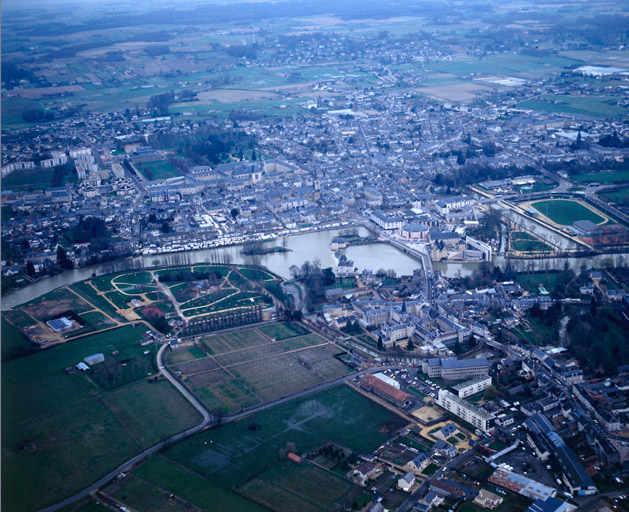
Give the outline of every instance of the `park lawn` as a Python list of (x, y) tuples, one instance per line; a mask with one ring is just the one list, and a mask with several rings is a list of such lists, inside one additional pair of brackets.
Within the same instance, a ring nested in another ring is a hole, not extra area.
[(97, 277), (91, 279), (92, 284), (100, 291), (105, 291), (103, 292), (111, 291), (115, 290), (115, 288), (111, 281), (116, 277), (111, 275), (110, 275), (101, 276)]
[(270, 281), (276, 279), (272, 274), (264, 270), (257, 268), (239, 267), (239, 272), (243, 275), (248, 279), (253, 280), (257, 280)]
[[(255, 423), (260, 427), (256, 430), (250, 430), (251, 418), (225, 424), (220, 429), (211, 429), (167, 449), (165, 455), (176, 462), (226, 489), (237, 488), (277, 460), (279, 449), (285, 447), (287, 442), (295, 443), (298, 454), (313, 449), (330, 440), (358, 453), (369, 453), (389, 438), (392, 432), (405, 425), (406, 421), (346, 386), (338, 386), (311, 396), (297, 399), (256, 414)], [(356, 436), (358, 430), (362, 435)]]
[(135, 164), (137, 169), (150, 181), (165, 179), (182, 175), (179, 171), (172, 166), (167, 160), (159, 160), (158, 161), (146, 162)]
[(259, 330), (271, 338), (273, 338), (277, 341), (304, 335), (311, 332), (300, 324), (294, 323), (277, 323), (258, 328)]
[(3, 363), (14, 358), (25, 354), (34, 349), (30, 342), (14, 327), (3, 318), (1, 320), (1, 357)]
[(585, 173), (571, 176), (572, 180), (582, 183), (588, 183), (597, 182), (604, 184), (625, 183), (629, 182), (629, 170), (624, 170), (622, 171), (608, 171)]
[[(160, 456), (154, 456), (132, 472), (139, 477), (162, 489), (166, 490), (205, 510), (220, 512), (263, 512), (265, 509), (217, 484), (193, 473), (178, 465), (172, 463)], [(196, 436), (190, 440), (198, 440), (198, 436)]]
[(171, 436), (193, 426), (199, 422), (201, 417), (194, 407), (167, 381), (161, 381), (153, 383), (144, 380), (130, 387), (125, 387), (106, 396), (104, 401), (115, 416), (125, 427), (142, 448), (147, 448), (159, 442), (162, 438)]
[(527, 252), (552, 251), (552, 247), (527, 232), (520, 231), (511, 233), (511, 249), (516, 251)]
[(554, 222), (561, 225), (571, 225), (575, 222), (581, 220), (589, 220), (596, 224), (604, 223), (605, 219), (576, 201), (560, 199), (547, 200), (537, 201), (531, 204), (534, 208)]
[(115, 276), (110, 279), (113, 283), (117, 284), (119, 288), (123, 288), (120, 283), (126, 283), (140, 285), (154, 285), (153, 276), (148, 272), (135, 272), (133, 273), (128, 273), (120, 274)]

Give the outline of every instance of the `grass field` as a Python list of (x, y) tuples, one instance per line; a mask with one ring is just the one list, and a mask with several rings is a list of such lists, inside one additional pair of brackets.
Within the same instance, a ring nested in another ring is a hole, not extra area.
[(18, 191), (23, 190), (43, 190), (48, 188), (52, 185), (52, 181), (54, 172), (52, 169), (38, 169), (24, 170), (17, 170), (2, 179), (2, 190), (9, 190)]
[(536, 238), (528, 232), (511, 232), (511, 249), (516, 251), (525, 252), (531, 252), (552, 251), (552, 247), (544, 242)]
[(240, 494), (267, 507), (275, 512), (290, 512), (297, 510), (307, 512), (326, 511), (336, 503), (353, 487), (352, 483), (312, 464), (305, 462), (298, 465), (289, 461), (283, 461), (274, 465), (237, 490)]
[(293, 323), (278, 323), (261, 327), (258, 329), (271, 338), (278, 340), (282, 340), (306, 334), (310, 331), (299, 324)]
[(145, 162), (135, 164), (136, 168), (150, 181), (164, 179), (181, 175), (181, 173), (174, 168), (168, 161), (164, 160), (157, 160), (159, 161)]
[(30, 342), (14, 327), (3, 318), (1, 320), (1, 356), (3, 363), (17, 357), (25, 354), (33, 348)]
[(537, 293), (539, 284), (544, 286), (551, 294), (555, 292), (559, 272), (535, 272), (533, 273), (518, 273), (515, 280), (525, 289), (533, 293)]
[(521, 102), (516, 105), (519, 108), (549, 112), (553, 112), (577, 114), (610, 119), (620, 119), (626, 117), (629, 112), (627, 108), (617, 104), (618, 100), (616, 98), (601, 96), (574, 96), (552, 95), (544, 95), (542, 100), (536, 99), (531, 99)]
[(629, 186), (623, 186), (615, 190), (605, 191), (598, 194), (607, 200), (615, 202), (617, 204), (625, 206), (629, 206)]
[(128, 326), (109, 332), (97, 334), (8, 361), (2, 361), (2, 505), (5, 510), (25, 511), (43, 507), (81, 489), (137, 452), (162, 438), (195, 424), (198, 418), (193, 408), (167, 383), (149, 384), (142, 381), (107, 394), (85, 371), (67, 375), (63, 368), (75, 365), (86, 356), (101, 351), (106, 354), (118, 349), (120, 361), (143, 354), (145, 348), (137, 343), (146, 329)]
[(598, 182), (602, 184), (626, 183), (629, 182), (629, 171), (607, 171), (587, 173), (579, 174), (571, 176), (572, 179), (581, 183), (589, 183)]
[[(319, 446), (324, 442), (330, 440), (358, 453), (369, 453), (390, 437), (392, 431), (405, 426), (407, 422), (346, 386), (339, 386), (314, 395), (292, 401), (256, 415), (255, 422), (260, 428), (250, 431), (251, 419), (225, 424), (221, 428), (209, 430), (182, 442), (166, 450), (165, 456), (228, 490), (239, 487), (262, 471), (278, 459), (279, 449), (285, 447), (287, 442), (294, 442), (299, 454)], [(362, 435), (356, 436), (358, 430)]]
[(576, 201), (559, 199), (537, 201), (531, 204), (531, 206), (554, 222), (561, 225), (571, 225), (575, 222), (581, 220), (589, 220), (597, 224), (603, 223), (605, 219)]

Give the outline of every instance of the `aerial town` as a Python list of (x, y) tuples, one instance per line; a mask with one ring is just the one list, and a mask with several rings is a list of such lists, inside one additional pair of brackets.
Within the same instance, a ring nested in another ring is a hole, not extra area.
[(629, 511), (629, 59), (626, 6), (618, 2), (538, 4), (509, 2), (362, 6), (351, 2), (193, 3), (176, 7), (95, 5), (76, 15), (73, 3), (42, 4), (40, 13), (9, 1), (2, 24), (2, 473), (2, 508), (19, 512), (304, 511), (418, 512), (431, 511)]

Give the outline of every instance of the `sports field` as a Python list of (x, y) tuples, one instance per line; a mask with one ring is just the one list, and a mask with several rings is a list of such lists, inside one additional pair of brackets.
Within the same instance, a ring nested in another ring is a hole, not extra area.
[(299, 325), (278, 323), (260, 327), (202, 337), (200, 348), (169, 353), (168, 362), (173, 371), (180, 371), (185, 382), (211, 410), (229, 414), (254, 406), (347, 374), (351, 370), (333, 356), (341, 352), (338, 347)]
[[(2, 402), (2, 509), (20, 512), (38, 509), (51, 504), (83, 488), (137, 453), (161, 439), (196, 424), (200, 419), (196, 411), (166, 382), (146, 383), (146, 371), (139, 375), (140, 362), (146, 358), (152, 374), (156, 373), (152, 361), (154, 351), (144, 354), (147, 349), (138, 343), (147, 329), (143, 326), (136, 328), (127, 325), (114, 331), (93, 335), (8, 361), (3, 361)], [(105, 353), (106, 362), (92, 367), (110, 378), (101, 379), (95, 371), (67, 374), (64, 369), (75, 365), (85, 357), (98, 352)], [(126, 386), (116, 387), (117, 379), (122, 379)], [(107, 391), (107, 383), (114, 384), (113, 391)], [(110, 365), (110, 374), (102, 370)]]
[(557, 224), (567, 226), (571, 225), (575, 222), (581, 220), (589, 220), (596, 224), (604, 223), (606, 219), (596, 213), (591, 209), (578, 202), (573, 200), (555, 199), (544, 200), (531, 203), (531, 206)]
[(157, 160), (159, 161), (144, 162), (135, 164), (136, 168), (149, 180), (159, 180), (174, 177), (182, 174), (176, 169), (166, 160)]

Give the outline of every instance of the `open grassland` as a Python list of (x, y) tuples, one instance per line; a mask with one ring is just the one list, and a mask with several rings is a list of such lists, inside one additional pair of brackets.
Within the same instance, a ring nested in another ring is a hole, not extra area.
[(298, 465), (290, 461), (283, 461), (274, 465), (237, 490), (240, 494), (267, 507), (276, 512), (290, 512), (295, 510), (306, 511), (323, 511), (327, 510), (340, 500), (354, 485), (350, 482), (310, 463), (304, 462)]
[[(357, 453), (369, 453), (391, 436), (392, 431), (400, 428), (407, 423), (396, 415), (346, 386), (338, 386), (315, 395), (295, 400), (260, 413), (254, 417), (223, 425), (221, 428), (209, 430), (167, 449), (164, 455), (178, 464), (228, 491), (239, 487), (278, 460), (279, 449), (285, 447), (288, 442), (295, 443), (298, 453), (303, 453), (331, 440)], [(254, 422), (259, 427), (254, 430), (249, 429)], [(181, 495), (172, 485), (171, 492)], [(362, 435), (356, 436), (358, 430)]]
[(557, 224), (568, 226), (579, 220), (589, 220), (596, 224), (602, 223), (606, 220), (592, 210), (573, 200), (553, 199), (549, 200), (537, 201), (531, 204), (531, 206)]
[(148, 356), (138, 343), (146, 329), (127, 326), (114, 331), (93, 335), (8, 361), (3, 361), (2, 382), (2, 509), (16, 511), (34, 510), (53, 503), (83, 488), (138, 452), (165, 437), (194, 425), (199, 420), (193, 408), (166, 382), (148, 384), (142, 376), (135, 379), (125, 379), (126, 385), (113, 392), (106, 392), (93, 372), (79, 372), (69, 375), (63, 370), (76, 364), (86, 356), (99, 352), (106, 354), (106, 362), (94, 368), (116, 361), (124, 374), (133, 364), (122, 362), (138, 358), (153, 358), (153, 350)]
[(578, 114), (589, 116), (612, 119), (618, 119), (625, 118), (629, 112), (627, 108), (618, 104), (618, 98), (599, 96), (574, 96), (552, 95), (545, 95), (540, 99), (534, 99), (526, 100), (517, 104), (518, 108), (551, 112)]

